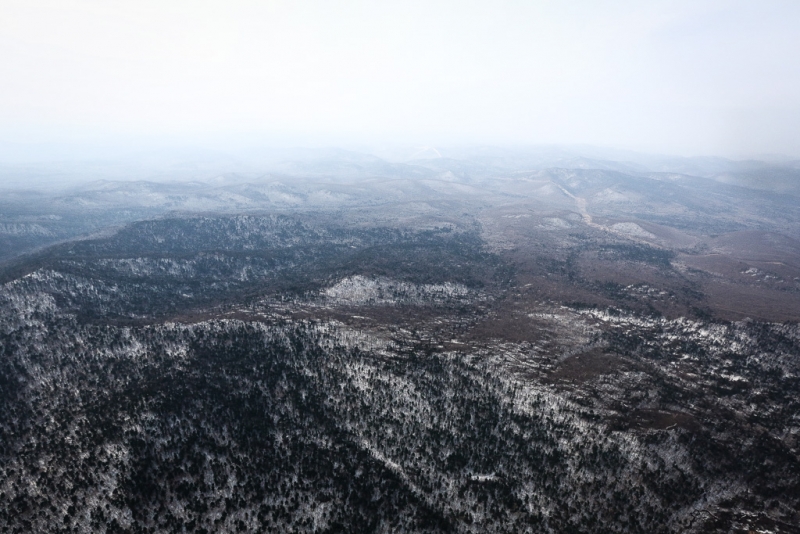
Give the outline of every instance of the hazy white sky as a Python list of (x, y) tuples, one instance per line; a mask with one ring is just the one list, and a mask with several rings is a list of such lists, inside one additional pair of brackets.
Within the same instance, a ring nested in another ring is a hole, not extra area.
[(138, 0), (134, 1), (0, 0), (0, 141), (27, 142), (140, 138), (200, 140), (236, 135), (238, 139), (288, 139), (332, 144), (355, 141), (431, 143), (579, 143), (681, 154), (716, 154), (742, 157), (761, 153), (783, 153), (800, 158), (800, 1), (479, 1), (220, 1)]

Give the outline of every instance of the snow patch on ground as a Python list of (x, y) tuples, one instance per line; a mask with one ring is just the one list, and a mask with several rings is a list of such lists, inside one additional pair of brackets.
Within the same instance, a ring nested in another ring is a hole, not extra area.
[(610, 188), (607, 188), (593, 195), (593, 200), (597, 202), (628, 202), (632, 200), (629, 196), (621, 193)]
[(542, 224), (538, 227), (555, 230), (569, 228), (573, 225), (563, 219), (555, 217), (542, 218)]
[(612, 229), (617, 232), (632, 237), (650, 239), (656, 239), (655, 235), (645, 230), (637, 224), (632, 222), (624, 222), (620, 223), (616, 223), (611, 226)]
[(369, 278), (359, 275), (345, 278), (334, 285), (325, 289), (321, 293), (322, 297), (337, 304), (354, 305), (420, 304), (449, 302), (456, 301), (470, 301), (480, 297), (479, 293), (459, 283), (446, 282), (439, 284), (417, 284), (389, 279), (384, 277)]
[(44, 227), (38, 224), (14, 223), (0, 223), (0, 234), (7, 235), (21, 236), (24, 235), (49, 236), (53, 236), (53, 233)]

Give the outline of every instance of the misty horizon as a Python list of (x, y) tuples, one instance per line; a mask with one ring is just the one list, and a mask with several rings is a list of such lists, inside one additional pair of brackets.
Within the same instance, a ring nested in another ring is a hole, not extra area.
[(75, 155), (115, 157), (139, 150), (197, 147), (224, 152), (254, 146), (360, 147), (381, 145), (464, 146), (593, 146), (644, 153), (745, 159), (800, 158), (800, 35), (796, 30), (800, 6), (792, 2), (610, 2), (601, 7), (591, 3), (455, 2), (418, 3), (300, 2), (206, 4), (139, 2), (134, 6), (104, 6), (88, 2), (12, 2), (5, 3), (0, 21), (0, 65), (7, 81), (0, 90), (0, 161), (75, 159)]
[[(481, 165), (485, 174), (490, 169), (498, 175), (550, 169), (612, 169), (630, 174), (675, 173), (730, 182), (734, 176), (747, 176), (747, 187), (767, 189), (796, 190), (800, 184), (800, 161), (779, 154), (739, 160), (713, 156), (684, 157), (582, 145), (531, 145), (527, 146), (457, 145), (452, 146), (416, 145), (284, 146), (255, 145), (212, 147), (199, 145), (173, 146), (137, 146), (132, 144), (101, 149), (84, 145), (70, 149), (64, 145), (14, 145), (0, 143), (0, 190), (60, 190), (105, 181), (171, 183), (191, 182), (206, 183), (258, 183), (282, 177), (305, 181), (326, 177), (348, 181), (370, 179), (415, 179), (415, 169), (439, 167), (446, 164)], [(386, 165), (395, 169), (386, 176)]]

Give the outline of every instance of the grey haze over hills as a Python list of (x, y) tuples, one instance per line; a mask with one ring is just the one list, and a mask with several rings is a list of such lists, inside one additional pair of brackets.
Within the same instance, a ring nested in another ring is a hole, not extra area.
[[(594, 148), (553, 146), (505, 148), (484, 146), (456, 147), (408, 146), (366, 151), (325, 148), (257, 149), (224, 152), (195, 149), (160, 149), (104, 158), (82, 159), (80, 151), (72, 159), (31, 160), (22, 154), (15, 163), (10, 156), (0, 166), (0, 233), (5, 243), (0, 256), (6, 259), (36, 247), (143, 218), (175, 212), (342, 209), (357, 209), (405, 203), (465, 202), (470, 205), (497, 207), (526, 200), (544, 206), (576, 209), (574, 195), (584, 188), (595, 197), (587, 199), (590, 211), (635, 215), (647, 212), (651, 218), (670, 211), (664, 204), (650, 210), (647, 205), (659, 204), (669, 198), (677, 215), (682, 209), (696, 221), (698, 204), (730, 206), (729, 213), (741, 212), (741, 222), (730, 221), (729, 228), (764, 225), (755, 212), (771, 212), (767, 219), (793, 236), (800, 193), (800, 162), (791, 160), (737, 161), (713, 157), (680, 158)], [(568, 174), (577, 177), (574, 191), (563, 180)]]
[(240, 181), (255, 180), (264, 173), (297, 177), (354, 177), (414, 175), (422, 169), (452, 171), (468, 167), (471, 173), (479, 175), (505, 171), (540, 170), (546, 168), (604, 169), (637, 174), (651, 172), (684, 174), (742, 183), (751, 187), (767, 189), (797, 189), (800, 161), (781, 156), (771, 156), (762, 160), (734, 160), (717, 157), (683, 157), (649, 154), (584, 146), (553, 146), (519, 147), (468, 146), (452, 147), (417, 146), (361, 149), (311, 148), (258, 148), (229, 150), (211, 150), (197, 147), (130, 150), (105, 150), (76, 147), (74, 151), (55, 151), (30, 145), (17, 146), (6, 143), (0, 146), (0, 187), (6, 189), (46, 188), (57, 189), (79, 185), (95, 180), (196, 181), (208, 182), (226, 175), (241, 174)]

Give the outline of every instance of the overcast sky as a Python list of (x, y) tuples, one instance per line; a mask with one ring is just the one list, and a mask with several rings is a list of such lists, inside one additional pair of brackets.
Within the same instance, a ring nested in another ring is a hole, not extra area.
[(188, 142), (219, 139), (278, 139), (332, 145), (351, 142), (569, 144), (578, 143), (685, 155), (710, 154), (745, 157), (769, 152), (800, 156), (800, 1), (633, 1), (629, 2), (529, 1), (267, 1), (138, 0), (134, 1), (1, 0), (0, 15), (0, 142), (99, 142), (110, 139), (179, 139)]

